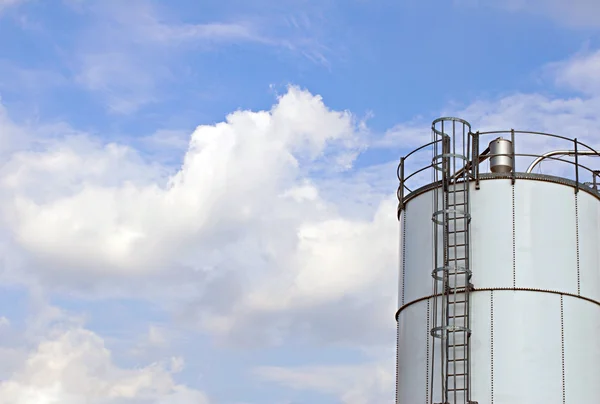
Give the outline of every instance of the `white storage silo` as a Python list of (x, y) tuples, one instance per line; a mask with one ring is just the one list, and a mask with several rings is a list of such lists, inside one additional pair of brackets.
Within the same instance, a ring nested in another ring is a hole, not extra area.
[[(600, 194), (596, 186), (598, 173), (581, 162), (583, 155), (600, 155), (580, 141), (542, 133), (513, 131), (499, 132), (473, 132), (467, 122), (457, 118), (442, 118), (433, 122), (433, 141), (401, 159), (398, 172), (400, 180), (398, 216), (401, 224), (399, 308), (396, 314), (398, 329), (397, 403), (498, 404), (554, 404), (600, 402)], [(556, 175), (533, 173), (531, 169), (521, 169), (520, 160), (532, 161), (539, 157), (540, 161), (552, 160), (567, 168)], [(544, 156), (547, 140), (563, 141), (570, 147)], [(425, 163), (417, 164), (424, 153), (431, 153)], [(428, 172), (433, 174), (429, 181), (421, 177)], [(489, 172), (483, 173), (485, 164), (490, 164)]]

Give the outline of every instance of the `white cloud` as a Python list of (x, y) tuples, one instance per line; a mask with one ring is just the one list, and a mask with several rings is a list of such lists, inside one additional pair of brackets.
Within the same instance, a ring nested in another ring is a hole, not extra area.
[[(153, 284), (152, 293), (165, 294), (192, 306), (203, 326), (216, 333), (233, 336), (250, 321), (278, 323), (281, 334), (276, 341), (296, 327), (311, 327), (314, 321), (328, 325), (314, 332), (329, 340), (382, 340), (379, 330), (393, 326), (393, 288), (371, 296), (370, 291), (387, 284), (395, 275), (393, 268), (396, 255), (395, 202), (389, 189), (370, 201), (361, 218), (351, 218), (339, 213), (338, 204), (368, 196), (351, 194), (352, 186), (311, 179), (316, 174), (330, 177), (349, 166), (346, 157), (362, 147), (363, 128), (350, 113), (329, 110), (319, 97), (292, 86), (269, 111), (240, 111), (230, 114), (226, 121), (212, 126), (199, 126), (192, 135), (181, 169), (173, 173), (162, 167), (146, 163), (133, 149), (113, 144), (103, 145), (79, 134), (45, 144), (40, 151), (15, 153), (0, 171), (5, 219), (19, 250), (31, 257), (26, 268), (17, 272), (43, 281), (47, 285), (78, 289), (89, 284), (103, 293), (132, 293), (124, 281), (132, 276), (139, 280), (137, 292), (142, 293), (146, 284)], [(336, 324), (349, 320), (349, 306), (374, 325), (358, 333), (344, 333)], [(264, 341), (264, 333), (271, 334), (273, 327), (254, 326), (253, 342)], [(298, 323), (285, 325), (289, 310), (298, 310)], [(374, 316), (370, 312), (382, 304), (388, 309)], [(325, 308), (314, 318), (313, 308)], [(110, 290), (102, 288), (103, 280), (110, 283)]]
[[(257, 112), (242, 111), (231, 114), (226, 122), (213, 126), (200, 126), (193, 135), (182, 168), (167, 180), (160, 176), (161, 171), (145, 164), (132, 149), (112, 144), (102, 146), (77, 138), (59, 142), (53, 147), (41, 153), (24, 152), (15, 155), (4, 168), (3, 183), (12, 200), (11, 219), (19, 242), (33, 253), (56, 258), (64, 265), (88, 268), (95, 267), (105, 271), (124, 270), (149, 271), (164, 264), (164, 259), (177, 257), (180, 248), (213, 232), (228, 231), (234, 238), (245, 230), (245, 226), (260, 220), (276, 207), (285, 208), (287, 197), (277, 195), (293, 187), (302, 171), (299, 160), (315, 161), (335, 143), (345, 142), (355, 136), (352, 119), (349, 114), (328, 111), (320, 99), (298, 89), (292, 87), (271, 111)], [(45, 183), (52, 186), (42, 189)]]
[[(16, 364), (8, 380), (0, 381), (0, 404), (38, 403), (43, 404), (107, 404), (111, 403), (178, 404), (209, 404), (208, 398), (201, 392), (177, 383), (173, 380), (172, 374), (181, 371), (183, 364), (180, 358), (173, 358), (170, 364), (155, 363), (148, 366), (134, 369), (120, 368), (113, 363), (111, 353), (98, 335), (84, 328), (76, 327), (62, 330), (54, 330), (23, 358), (22, 362)], [(4, 364), (6, 352), (0, 352)]]
[(550, 64), (546, 70), (554, 76), (556, 84), (589, 96), (600, 96), (600, 50), (582, 52), (577, 54), (567, 60)]

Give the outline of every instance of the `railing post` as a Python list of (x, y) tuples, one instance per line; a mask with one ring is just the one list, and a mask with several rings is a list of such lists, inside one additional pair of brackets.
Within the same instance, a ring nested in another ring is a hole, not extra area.
[(575, 161), (575, 171), (576, 182), (575, 193), (577, 194), (579, 191), (579, 173), (578, 154), (578, 142), (576, 137), (574, 140)]
[(403, 203), (404, 197), (404, 163), (405, 157), (401, 157), (400, 162), (400, 189), (399, 198), (400, 209), (401, 211), (404, 207)]
[(473, 138), (473, 157), (472, 166), (473, 174), (475, 181), (475, 189), (478, 190), (480, 189), (479, 178), (479, 139), (480, 135), (478, 130), (477, 132), (472, 134)]
[(516, 176), (516, 166), (515, 145), (515, 133), (514, 129), (511, 129), (511, 141), (512, 145), (511, 158), (511, 163), (512, 167), (511, 172), (511, 181), (513, 185), (515, 184)]

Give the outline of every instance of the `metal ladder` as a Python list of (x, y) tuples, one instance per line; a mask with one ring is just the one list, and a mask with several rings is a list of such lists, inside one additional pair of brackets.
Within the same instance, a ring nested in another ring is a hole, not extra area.
[[(442, 121), (441, 140), (441, 153), (435, 152), (433, 164), (437, 172), (435, 180), (440, 183), (439, 191), (434, 192), (434, 212), (432, 218), (434, 225), (434, 269), (432, 273), (434, 282), (434, 311), (434, 321), (430, 336), (439, 341), (441, 394), (442, 402), (437, 404), (477, 404), (471, 400), (470, 387), (470, 292), (473, 287), (470, 281), (472, 275), (469, 267), (470, 215), (469, 181), (472, 177), (469, 168), (469, 137), (465, 138), (463, 132), (462, 153), (456, 153), (457, 144), (455, 122), (452, 122), (452, 136), (445, 134)], [(432, 364), (431, 391), (430, 400), (433, 400), (435, 377)], [(440, 237), (443, 239), (441, 251), (438, 245)]]

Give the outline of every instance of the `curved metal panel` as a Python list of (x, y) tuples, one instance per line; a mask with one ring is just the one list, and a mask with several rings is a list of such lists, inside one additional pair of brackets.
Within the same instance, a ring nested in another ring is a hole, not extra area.
[(600, 204), (593, 196), (580, 192), (577, 197), (579, 260), (579, 276), (580, 294), (600, 302)]
[(563, 301), (565, 374), (565, 394), (567, 403), (592, 403), (600, 401), (600, 307), (580, 299), (564, 296)]
[(411, 201), (406, 207), (405, 212), (405, 254), (404, 258), (405, 262), (404, 283), (404, 303), (432, 294), (432, 278), (431, 273), (433, 269), (433, 261), (432, 257), (433, 245), (432, 218), (433, 209), (432, 192), (428, 192)]
[[(557, 183), (518, 179), (513, 188), (510, 179), (499, 178), (481, 183), (481, 189), (471, 191), (471, 266), (475, 291), (471, 292), (471, 398), (481, 404), (563, 403), (563, 372), (566, 402), (591, 402), (600, 397), (600, 343), (600, 306), (576, 297), (578, 293), (583, 297), (600, 301), (600, 204), (595, 196), (581, 192), (576, 197), (571, 187)], [(434, 298), (430, 297), (406, 306), (398, 313), (399, 329), (398, 403), (424, 402), (428, 399), (441, 403), (441, 375), (440, 340), (431, 338), (426, 331), (434, 326)], [(400, 288), (404, 304), (432, 294), (433, 239), (432, 220), (434, 189), (410, 200), (403, 212), (401, 223), (402, 242)], [(539, 291), (514, 291), (513, 287), (534, 289)], [(480, 291), (484, 288), (508, 288), (508, 290)], [(433, 394), (426, 387), (433, 377)], [(573, 294), (546, 293), (542, 290)]]
[(576, 242), (575, 197), (571, 188), (557, 184), (534, 181), (526, 181), (520, 180), (515, 183), (515, 223), (516, 253), (515, 257), (516, 269), (515, 279), (517, 287), (557, 290), (577, 294), (577, 265)]
[(427, 337), (428, 333), (427, 312), (427, 299), (413, 305), (402, 312), (398, 318), (399, 325), (398, 334), (398, 363), (397, 381), (398, 385), (397, 400), (398, 403), (416, 403), (425, 402), (427, 385)]
[[(561, 347), (560, 295), (530, 292), (495, 291), (493, 304), (494, 316), (494, 404), (528, 404), (533, 403), (562, 404), (562, 370)], [(476, 334), (479, 330), (473, 330), (474, 339)]]
[(481, 404), (490, 402), (492, 395), (492, 357), (493, 353), (492, 348), (492, 319), (491, 292), (473, 292), (471, 295), (471, 328), (473, 332), (471, 339), (471, 398)]
[[(442, 344), (442, 340), (437, 338), (430, 338), (430, 348), (429, 352), (430, 356), (430, 362), (429, 377), (433, 382), (433, 391), (430, 390), (430, 396), (433, 398), (432, 403), (439, 403), (443, 402), (441, 386), (442, 374), (442, 364), (440, 355), (439, 355)], [(443, 300), (439, 297), (429, 299), (432, 308), (431, 312), (429, 329), (434, 328), (434, 318), (438, 317), (435, 324), (440, 325), (442, 321), (440, 310), (435, 316), (435, 311), (433, 310), (433, 306), (436, 301), (439, 306)]]
[(482, 182), (480, 190), (474, 190), (474, 183), (471, 193), (471, 268), (473, 275), (472, 282), (477, 288), (498, 287), (513, 287), (512, 271), (513, 261), (513, 239), (512, 216), (513, 209), (512, 192), (512, 185), (510, 179), (497, 179), (499, 180)]

